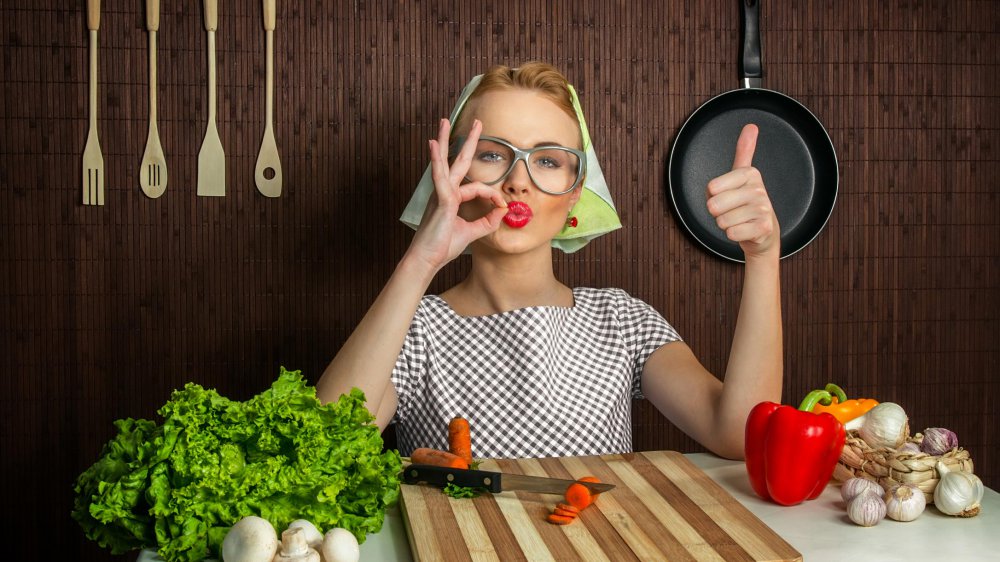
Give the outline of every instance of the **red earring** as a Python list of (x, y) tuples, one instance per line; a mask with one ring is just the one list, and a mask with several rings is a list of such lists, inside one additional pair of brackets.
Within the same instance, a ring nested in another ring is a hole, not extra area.
[(572, 228), (573, 228), (577, 227), (578, 223), (578, 219), (574, 216), (570, 216), (567, 221), (567, 225)]

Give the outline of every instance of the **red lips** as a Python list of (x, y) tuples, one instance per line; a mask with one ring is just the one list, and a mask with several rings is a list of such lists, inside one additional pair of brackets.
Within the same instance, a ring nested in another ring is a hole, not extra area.
[(503, 221), (511, 228), (521, 228), (528, 224), (533, 215), (531, 208), (526, 203), (519, 201), (508, 202), (508, 213), (503, 217)]

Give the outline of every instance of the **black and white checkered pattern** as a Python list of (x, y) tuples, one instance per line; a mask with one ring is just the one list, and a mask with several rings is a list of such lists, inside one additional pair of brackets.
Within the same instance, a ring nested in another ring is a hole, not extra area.
[(641, 372), (649, 355), (664, 344), (681, 338), (654, 308), (619, 289), (575, 288), (573, 307), (532, 307), (486, 316), (460, 317), (437, 295), (424, 296), (418, 308), (391, 377), (398, 395), (398, 407), (395, 418), (399, 451), (406, 456), (419, 446), (447, 450), (447, 426), (453, 416), (464, 416), (472, 428), (472, 454), (478, 458), (516, 458), (602, 454), (632, 451), (631, 399), (641, 397)]

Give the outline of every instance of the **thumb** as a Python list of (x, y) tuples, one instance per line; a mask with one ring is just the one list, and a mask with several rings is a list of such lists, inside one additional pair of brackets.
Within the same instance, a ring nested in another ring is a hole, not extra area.
[(733, 169), (749, 167), (752, 165), (752, 161), (756, 146), (759, 130), (755, 124), (746, 124), (743, 128), (737, 142), (736, 147), (733, 165)]

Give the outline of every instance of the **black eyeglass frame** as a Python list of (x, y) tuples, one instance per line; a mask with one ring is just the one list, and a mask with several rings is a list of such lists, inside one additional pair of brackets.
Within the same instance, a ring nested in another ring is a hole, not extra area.
[[(489, 136), (480, 136), (478, 140), (485, 140), (498, 143), (512, 150), (514, 155), (510, 165), (505, 173), (498, 179), (488, 182), (481, 182), (487, 185), (494, 185), (503, 181), (510, 175), (518, 161), (524, 161), (529, 177), (534, 185), (540, 190), (551, 195), (561, 195), (572, 192), (583, 180), (586, 174), (587, 167), (586, 162), (586, 155), (583, 151), (559, 145), (546, 145), (538, 146), (528, 149), (522, 149), (515, 146), (503, 139)], [(548, 190), (540, 186), (531, 173), (531, 168), (528, 158), (537, 151), (554, 149), (563, 150), (578, 157), (576, 181), (566, 190), (557, 192)], [(450, 152), (450, 157), (455, 157), (464, 145), (467, 136), (456, 137)], [(467, 177), (467, 181), (475, 181)]]

